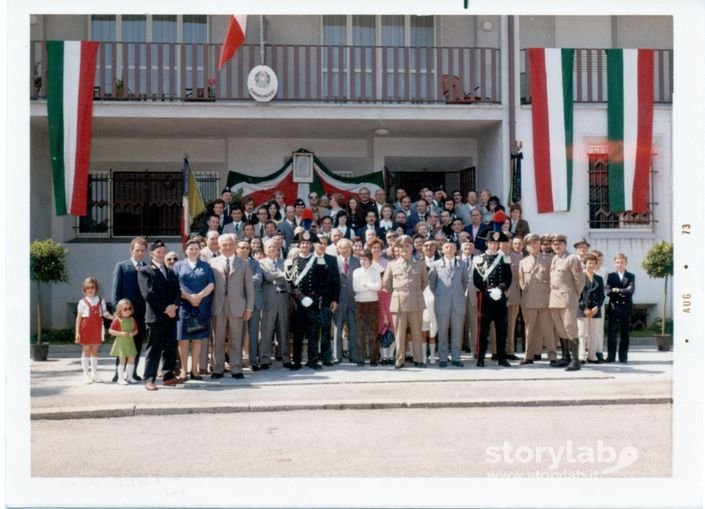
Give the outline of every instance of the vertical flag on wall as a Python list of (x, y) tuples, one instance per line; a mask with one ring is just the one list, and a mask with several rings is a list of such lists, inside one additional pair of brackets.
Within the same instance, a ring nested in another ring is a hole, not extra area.
[(181, 231), (182, 241), (185, 242), (189, 239), (191, 223), (197, 216), (206, 211), (206, 206), (199, 189), (198, 184), (192, 171), (188, 160), (184, 158), (182, 170), (182, 186), (183, 190), (182, 211)]
[(534, 168), (538, 213), (565, 211), (570, 210), (573, 175), (573, 71), (574, 49), (539, 48), (529, 48), (529, 57), (531, 80)]
[(649, 181), (649, 171), (652, 145), (654, 62), (653, 49), (607, 49), (608, 106), (608, 121), (609, 205), (612, 212), (631, 211), (644, 214), (648, 211)]
[(90, 159), (93, 93), (98, 43), (85, 41), (47, 41), (47, 102), (51, 159), (56, 215), (70, 214), (84, 217), (87, 213), (87, 198), (89, 165)]
[(225, 38), (221, 48), (221, 53), (218, 66), (219, 70), (232, 58), (235, 52), (243, 43), (246, 37), (246, 31), (247, 15), (232, 15), (230, 18)]

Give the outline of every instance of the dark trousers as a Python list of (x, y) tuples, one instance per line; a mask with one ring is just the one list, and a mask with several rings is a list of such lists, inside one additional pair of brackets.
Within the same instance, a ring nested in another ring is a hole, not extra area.
[(495, 328), (497, 352), (498, 360), (504, 360), (506, 356), (505, 348), (506, 342), (508, 323), (508, 315), (507, 302), (504, 297), (497, 301), (491, 299), (487, 293), (483, 292), (478, 296), (479, 306), (480, 334), (480, 343), (478, 355), (477, 359), (484, 359), (487, 349), (489, 341), (490, 324), (494, 322)]
[(164, 380), (169, 380), (175, 376), (173, 372), (175, 367), (177, 349), (175, 327), (170, 321), (166, 323), (157, 323), (147, 324), (147, 344), (145, 352), (145, 358), (144, 381), (155, 380), (157, 376), (160, 361), (163, 355), (163, 364), (162, 368)]
[(259, 350), (260, 326), (262, 315), (261, 309), (255, 307), (253, 311), (252, 316), (249, 321), (244, 326), (248, 327), (249, 337), (249, 362), (251, 367), (255, 366), (259, 366), (259, 357), (261, 356)]
[(303, 306), (300, 302), (296, 302), (294, 316), (294, 320), (297, 324), (294, 331), (293, 346), (293, 362), (301, 365), (302, 359), (303, 341), (305, 336), (307, 341), (308, 363), (317, 363), (319, 358), (318, 342), (320, 327), (320, 305), (317, 299), (314, 299), (314, 303), (307, 308)]
[[(137, 368), (138, 366), (142, 348), (146, 334), (146, 328), (144, 320), (144, 316), (140, 317), (134, 316), (135, 321), (138, 328), (138, 333), (133, 337), (137, 353), (136, 353), (134, 365), (135, 369), (134, 373), (137, 374)], [(117, 376), (117, 367), (119, 364), (119, 357), (116, 357), (116, 361), (115, 364), (116, 368), (115, 372), (115, 376)]]
[[(620, 363), (628, 361), (629, 338), (631, 315), (626, 315), (614, 313), (608, 314), (608, 353), (607, 362), (614, 362), (616, 359), (617, 350)], [(618, 329), (620, 336), (619, 345), (617, 348), (617, 333)]]
[(321, 359), (324, 361), (332, 361), (332, 336), (331, 332), (333, 312), (328, 305), (322, 305), (320, 312), (321, 334), (320, 336), (321, 340), (321, 344), (320, 348), (321, 352)]
[(378, 320), (378, 300), (371, 302), (355, 302), (355, 313), (357, 324), (357, 362), (364, 362), (366, 357), (366, 353), (369, 349), (370, 362), (377, 363), (380, 355), (379, 344), (377, 340)]

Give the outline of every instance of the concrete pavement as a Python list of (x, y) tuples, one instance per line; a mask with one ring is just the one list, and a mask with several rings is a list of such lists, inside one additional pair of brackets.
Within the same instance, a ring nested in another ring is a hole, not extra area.
[[(31, 362), (31, 419), (69, 419), (210, 413), (259, 412), (303, 410), (413, 408), (434, 407), (438, 408), (542, 406), (660, 404), (672, 402), (672, 352), (657, 352), (653, 342), (644, 342), (631, 348), (629, 364), (586, 364), (577, 373), (549, 367), (547, 361), (521, 367), (515, 362), (512, 368), (498, 368), (495, 362), (488, 359), (485, 368), (476, 368), (469, 355), (463, 355), (464, 368), (430, 366), (424, 369), (411, 367), (400, 370), (385, 366), (359, 368), (352, 364), (343, 364), (317, 371), (305, 368), (296, 372), (283, 369), (278, 361), (271, 370), (254, 373), (246, 368), (244, 380), (236, 380), (227, 376), (219, 380), (187, 381), (184, 385), (160, 388), (155, 392), (146, 391), (142, 384), (123, 386), (112, 383), (84, 385), (77, 346), (50, 350), (50, 360), (46, 362)], [(112, 379), (114, 359), (107, 356), (108, 345), (101, 353), (99, 373), (104, 380)]]

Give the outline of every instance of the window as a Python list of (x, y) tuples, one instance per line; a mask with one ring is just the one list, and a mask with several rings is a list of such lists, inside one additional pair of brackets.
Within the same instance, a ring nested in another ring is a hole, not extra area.
[(609, 201), (609, 173), (608, 154), (606, 146), (595, 146), (589, 148), (588, 156), (589, 164), (588, 172), (589, 178), (589, 229), (625, 229), (652, 230), (654, 221), (652, 208), (653, 204), (653, 175), (654, 171), (652, 166), (649, 175), (649, 189), (650, 194), (649, 211), (645, 214), (634, 213), (629, 211), (621, 212), (611, 212)]
[[(183, 43), (191, 45), (200, 45), (208, 42), (208, 20), (206, 15), (92, 15), (90, 22), (90, 39), (104, 42), (102, 49), (108, 61), (113, 50), (112, 44), (117, 42), (117, 79), (123, 80), (126, 85), (128, 95), (134, 96), (147, 94), (147, 47), (143, 43), (153, 43), (150, 56), (152, 61), (151, 78), (154, 83), (158, 81), (158, 64), (160, 57), (163, 63), (163, 83), (170, 83), (169, 73), (173, 73), (173, 80), (177, 80), (177, 73), (173, 70), (180, 59), (181, 46), (177, 45), (173, 57), (168, 44)], [(199, 47), (197, 51), (185, 51), (186, 68), (186, 83), (203, 83), (203, 51)], [(111, 68), (106, 66), (106, 93), (112, 93)], [(127, 61), (122, 61), (125, 54)]]
[[(404, 97), (432, 97), (433, 93), (426, 79), (426, 74), (435, 72), (435, 57), (431, 49), (435, 45), (434, 16), (384, 15), (377, 16), (369, 15), (327, 15), (322, 17), (322, 45), (335, 47), (324, 52), (322, 60), (324, 72), (330, 75), (323, 80), (324, 95), (335, 97), (345, 96), (355, 98), (392, 99)], [(435, 83), (435, 78), (429, 83)]]
[[(88, 208), (87, 216), (78, 218), (77, 231), (80, 238), (103, 238), (141, 235), (146, 236), (176, 236), (180, 234), (182, 194), (181, 172), (133, 171), (111, 171), (109, 172), (94, 172), (89, 175)], [(219, 196), (219, 172), (195, 172), (196, 179), (205, 202), (208, 203)]]

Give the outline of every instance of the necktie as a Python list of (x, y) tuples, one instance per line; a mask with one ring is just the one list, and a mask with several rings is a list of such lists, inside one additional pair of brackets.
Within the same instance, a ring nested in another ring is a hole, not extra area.
[(344, 259), (344, 263), (343, 267), (344, 273), (347, 277), (348, 273), (348, 263), (347, 259), (348, 258)]
[(226, 257), (225, 270), (225, 275), (226, 283), (224, 289), (224, 294), (228, 296), (228, 280), (230, 272), (230, 261), (229, 257)]
[(163, 264), (160, 269), (162, 273), (166, 280), (167, 277), (167, 273), (166, 268)]
[(240, 232), (240, 222), (238, 222), (235, 224), (235, 228), (236, 234), (239, 234)]

